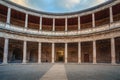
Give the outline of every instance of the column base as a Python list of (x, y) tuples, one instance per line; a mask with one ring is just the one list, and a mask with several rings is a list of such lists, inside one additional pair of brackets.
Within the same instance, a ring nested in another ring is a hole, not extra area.
[(81, 64), (81, 62), (78, 62), (78, 64)]
[(92, 64), (96, 64), (98, 63), (94, 63)]
[(22, 64), (26, 64), (26, 62), (22, 62)]
[(54, 64), (56, 62), (51, 62)]
[(117, 65), (117, 63), (110, 63), (113, 65)]
[(66, 61), (63, 63), (67, 64), (69, 62)]
[(38, 64), (41, 64), (41, 62), (38, 62)]
[(9, 64), (7, 62), (3, 62), (2, 64)]

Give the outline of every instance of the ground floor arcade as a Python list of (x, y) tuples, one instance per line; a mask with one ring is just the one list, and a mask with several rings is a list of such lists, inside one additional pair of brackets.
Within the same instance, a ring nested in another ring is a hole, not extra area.
[(81, 42), (65, 43), (50, 43), (36, 42), (24, 41), (11, 39), (5, 38), (0, 38), (0, 62), (5, 64), (8, 63), (44, 63), (42, 62), (55, 63), (59, 62), (66, 63), (94, 63), (92, 64), (101, 63), (111, 63), (113, 64), (120, 63), (120, 37), (116, 37), (118, 38), (105, 39), (92, 41)]

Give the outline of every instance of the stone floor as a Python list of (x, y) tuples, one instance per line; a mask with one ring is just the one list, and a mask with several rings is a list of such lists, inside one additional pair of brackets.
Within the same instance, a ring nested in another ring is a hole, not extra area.
[(41, 65), (35, 64), (25, 64), (27, 65), (20, 64), (22, 65), (18, 64), (10, 64), (6, 65), (0, 65), (0, 80), (39, 80), (52, 66), (52, 64), (39, 64)]
[(114, 65), (115, 66), (111, 65), (107, 65), (103, 64), (104, 65), (65, 65), (66, 71), (68, 78), (68, 80), (120, 80), (120, 66)]
[(0, 80), (120, 80), (120, 65), (113, 65), (107, 64), (109, 65), (103, 64), (99, 64), (95, 65), (89, 64), (84, 64), (80, 65), (76, 64), (25, 64), (27, 65), (19, 64), (9, 64), (5, 65), (0, 65)]
[(39, 80), (68, 80), (67, 77), (64, 66), (63, 64), (55, 64), (42, 78)]

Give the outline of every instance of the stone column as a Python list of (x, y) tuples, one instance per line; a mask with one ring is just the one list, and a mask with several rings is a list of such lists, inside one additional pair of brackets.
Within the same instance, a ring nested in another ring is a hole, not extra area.
[(80, 30), (80, 17), (78, 15), (78, 30)]
[(93, 64), (96, 64), (96, 41), (93, 41)]
[(113, 16), (112, 7), (109, 8), (110, 14), (110, 23), (114, 22), (113, 21)]
[(24, 41), (23, 48), (23, 64), (26, 64), (26, 60), (27, 50), (27, 41)]
[(53, 18), (53, 31), (55, 31), (55, 18)]
[(115, 39), (113, 38), (111, 38), (111, 62), (112, 64), (116, 64), (116, 60), (115, 49)]
[(67, 62), (68, 50), (67, 51), (68, 47), (68, 45), (69, 44), (65, 43), (65, 63), (67, 63)]
[(28, 14), (26, 14), (25, 23), (25, 27), (27, 30), (28, 24)]
[(94, 29), (95, 26), (95, 14), (93, 12), (92, 17), (92, 25)]
[(81, 63), (81, 42), (78, 42), (78, 64)]
[(52, 63), (56, 62), (54, 61), (55, 49), (55, 43), (52, 43)]
[(11, 9), (12, 8), (8, 7), (7, 19), (7, 23), (10, 24), (10, 20), (11, 14)]
[(40, 30), (42, 30), (42, 17), (40, 17)]
[(41, 42), (39, 42), (38, 45), (38, 63), (41, 63)]
[(65, 20), (65, 31), (69, 30), (68, 29), (68, 25), (66, 24), (68, 24), (67, 19), (66, 17)]
[(3, 59), (3, 64), (7, 64), (8, 62), (8, 51), (9, 39), (7, 38), (5, 38), (4, 46), (4, 50)]

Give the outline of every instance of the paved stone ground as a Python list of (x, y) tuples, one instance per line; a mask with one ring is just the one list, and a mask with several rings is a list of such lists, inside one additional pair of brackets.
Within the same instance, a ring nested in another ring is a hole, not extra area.
[[(110, 65), (102, 64), (104, 65), (96, 64), (98, 65), (86, 64), (88, 65), (84, 64), (80, 65), (76, 64), (60, 64), (55, 67), (56, 64), (52, 65), (54, 64), (28, 64), (24, 65), (20, 64), (10, 64), (6, 65), (0, 65), (0, 80), (39, 80), (43, 78), (47, 73), (48, 76), (48, 74), (52, 75), (51, 78), (55, 78), (54, 77), (54, 76), (59, 77), (59, 75), (63, 74), (65, 74), (61, 76), (63, 76), (67, 75), (67, 76), (66, 80), (68, 79), (69, 80), (120, 80), (120, 64), (119, 66), (117, 65)], [(47, 79), (46, 80), (53, 80), (54, 79), (50, 79), (50, 76), (49, 77), (49, 79)], [(65, 80), (61, 78), (60, 80)], [(60, 68), (62, 69), (60, 71), (59, 67)], [(59, 70), (57, 71), (58, 68)], [(44, 80), (46, 79), (45, 78), (44, 79)], [(56, 78), (55, 80), (57, 80)]]
[(67, 76), (68, 76), (68, 80), (120, 80), (120, 66), (106, 65), (102, 64), (104, 65), (74, 65), (68, 64), (66, 65), (65, 65)]
[(66, 74), (64, 66), (64, 64), (55, 64), (42, 78), (39, 80), (68, 80)]
[(0, 80), (39, 80), (52, 66), (52, 64), (32, 64), (34, 65), (29, 64), (25, 65), (19, 64), (10, 64), (8, 65), (0, 65)]

